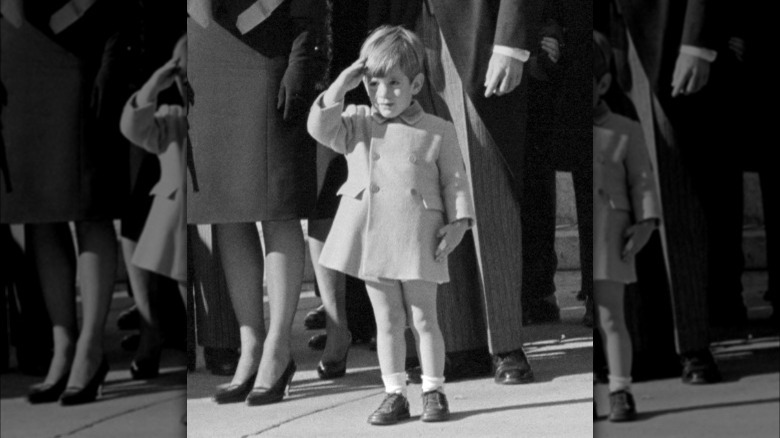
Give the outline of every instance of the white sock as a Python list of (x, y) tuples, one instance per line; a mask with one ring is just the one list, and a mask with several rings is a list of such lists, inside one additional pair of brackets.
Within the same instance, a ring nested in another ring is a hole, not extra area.
[(440, 392), (444, 393), (444, 386), (443, 386), (445, 379), (444, 377), (433, 377), (422, 375), (422, 391), (423, 393), (435, 390), (439, 390)]
[(630, 376), (628, 377), (609, 375), (609, 390), (611, 394), (617, 391), (624, 390), (630, 392), (630, 386), (632, 379)]
[(399, 393), (406, 397), (407, 393), (406, 382), (407, 376), (406, 372), (397, 373), (388, 375), (382, 375), (382, 379), (384, 383), (386, 393), (391, 394), (395, 393)]

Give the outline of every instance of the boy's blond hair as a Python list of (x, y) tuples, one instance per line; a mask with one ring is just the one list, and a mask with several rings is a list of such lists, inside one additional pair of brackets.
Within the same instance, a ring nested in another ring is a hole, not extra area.
[(400, 26), (381, 26), (373, 31), (361, 46), (360, 57), (366, 59), (366, 74), (370, 77), (384, 77), (397, 65), (411, 81), (419, 74), (423, 72), (425, 55), (423, 44), (414, 33)]

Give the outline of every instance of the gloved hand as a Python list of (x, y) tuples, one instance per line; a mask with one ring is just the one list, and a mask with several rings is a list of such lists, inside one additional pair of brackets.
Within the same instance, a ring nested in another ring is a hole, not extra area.
[(307, 76), (300, 65), (290, 64), (287, 69), (282, 80), (279, 91), (277, 101), (277, 109), (283, 113), (283, 121), (290, 122), (296, 120), (308, 111), (310, 90), (314, 85), (307, 83)]

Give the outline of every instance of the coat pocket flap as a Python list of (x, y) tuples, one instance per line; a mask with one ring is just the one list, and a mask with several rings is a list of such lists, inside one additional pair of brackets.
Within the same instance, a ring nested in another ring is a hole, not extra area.
[(342, 195), (346, 195), (358, 199), (360, 199), (365, 188), (363, 185), (353, 184), (346, 182), (341, 186), (337, 192), (337, 195), (341, 196)]
[(631, 211), (631, 204), (627, 195), (623, 194), (618, 194), (612, 193), (608, 195), (609, 200), (609, 204), (612, 209), (618, 210), (622, 210)]
[(423, 194), (422, 197), (423, 204), (426, 209), (444, 211), (444, 206), (442, 201), (440, 197), (436, 195), (427, 194)]

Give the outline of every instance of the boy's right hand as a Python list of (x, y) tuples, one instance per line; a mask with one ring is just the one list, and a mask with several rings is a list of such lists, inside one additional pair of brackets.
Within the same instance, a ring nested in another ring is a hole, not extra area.
[(342, 71), (334, 82), (329, 87), (324, 96), (324, 105), (329, 106), (343, 100), (347, 92), (357, 87), (361, 82), (363, 78), (365, 70), (366, 58), (361, 58)]
[(180, 70), (178, 59), (172, 59), (165, 64), (156, 71), (151, 76), (139, 91), (136, 97), (136, 102), (138, 106), (144, 106), (156, 100), (156, 97), (159, 92), (166, 89), (172, 85)]

